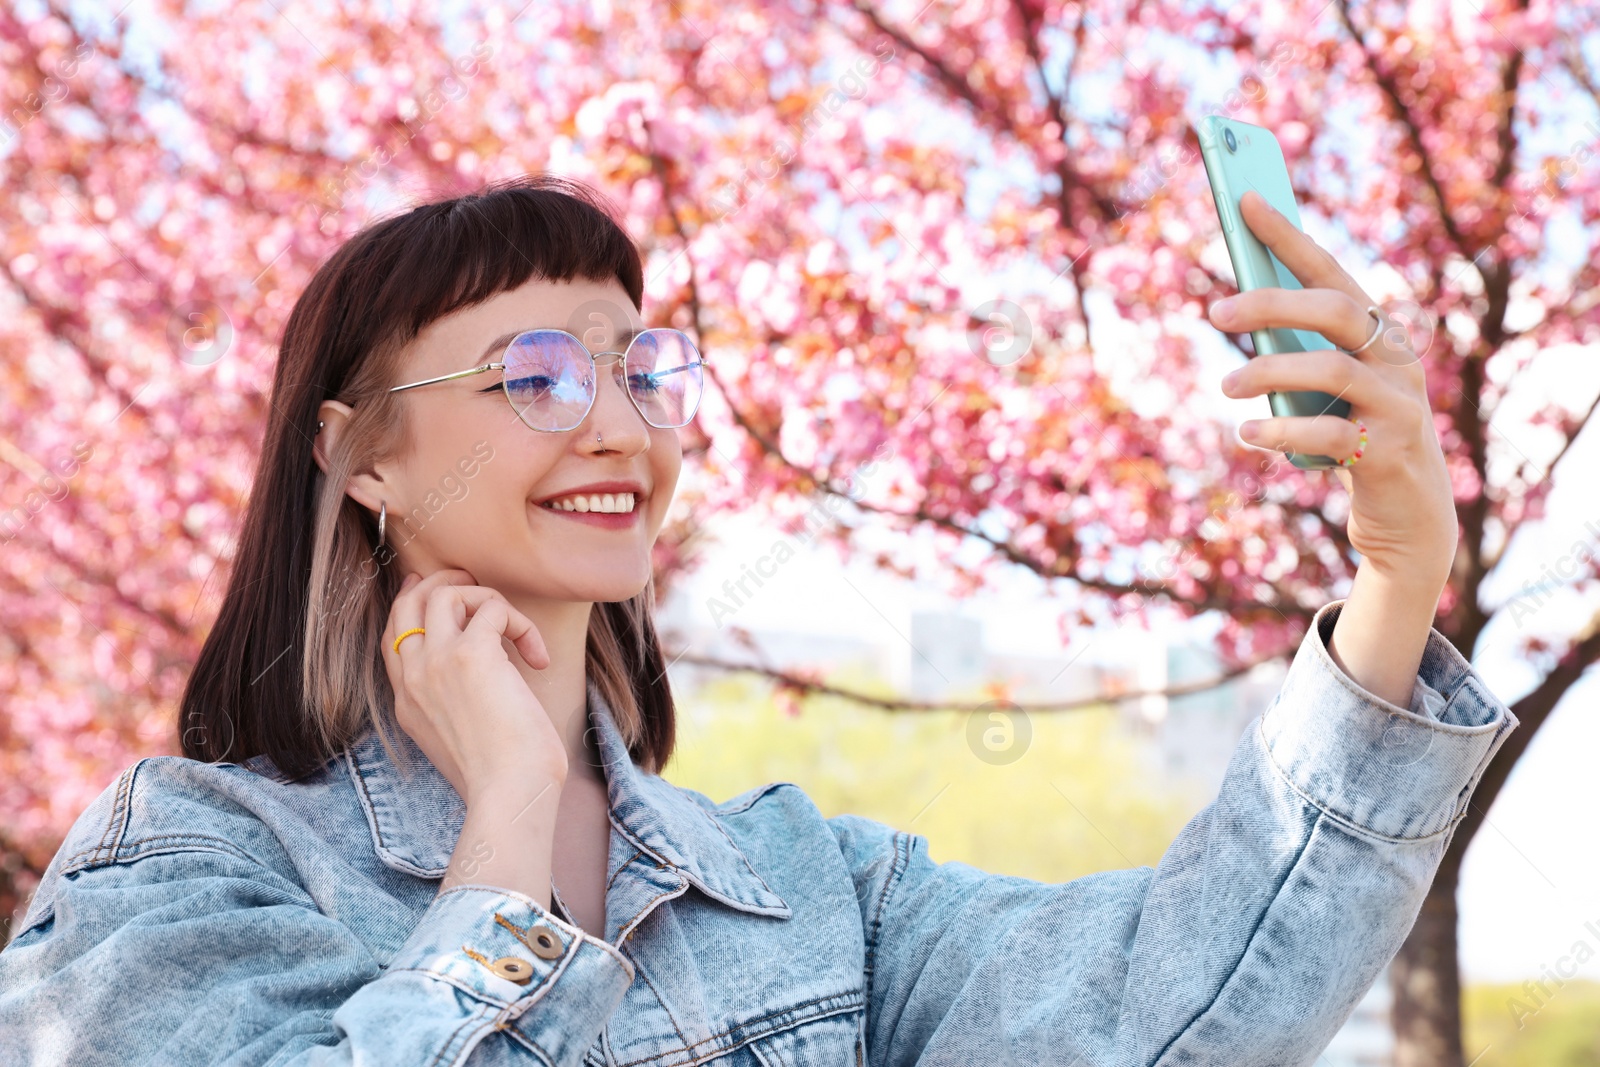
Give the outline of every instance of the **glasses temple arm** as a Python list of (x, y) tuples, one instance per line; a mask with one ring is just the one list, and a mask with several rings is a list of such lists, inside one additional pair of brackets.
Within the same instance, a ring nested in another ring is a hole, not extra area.
[(491, 363), (482, 366), (391, 388), (389, 392), (401, 391), (439, 382), (450, 380), (505, 367), (503, 363)]
[(704, 358), (698, 361), (663, 370), (648, 372), (647, 376), (653, 379), (659, 379), (671, 374), (689, 370), (704, 363)]

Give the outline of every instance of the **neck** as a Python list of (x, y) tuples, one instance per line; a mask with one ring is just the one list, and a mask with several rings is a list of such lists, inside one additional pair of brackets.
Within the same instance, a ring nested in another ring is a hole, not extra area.
[(589, 621), (594, 604), (562, 601), (532, 600), (512, 603), (533, 622), (544, 642), (551, 664), (542, 671), (533, 669), (512, 648), (510, 656), (564, 742), (568, 756), (568, 780), (583, 779), (604, 780), (598, 747), (588, 735), (586, 650)]

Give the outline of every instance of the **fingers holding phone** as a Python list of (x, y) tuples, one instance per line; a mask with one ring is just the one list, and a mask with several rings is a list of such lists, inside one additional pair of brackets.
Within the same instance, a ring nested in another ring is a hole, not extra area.
[(1240, 215), (1258, 239), (1292, 272), (1304, 289), (1257, 288), (1217, 302), (1211, 308), (1224, 314), (1211, 316), (1214, 324), (1236, 330), (1259, 328), (1259, 322), (1271, 321), (1274, 325), (1316, 331), (1338, 348), (1378, 368), (1407, 368), (1400, 380), (1419, 385), (1422, 380), (1421, 364), (1406, 321), (1389, 316), (1382, 307), (1374, 315), (1375, 302), (1330, 252), (1294, 225), (1256, 191), (1249, 190), (1240, 198)]
[(1438, 446), (1431, 432), (1424, 371), (1404, 328), (1391, 322), (1335, 258), (1252, 190), (1240, 198), (1244, 222), (1305, 287), (1294, 289), (1262, 286), (1213, 303), (1208, 315), (1215, 326), (1234, 331), (1285, 329), (1314, 332), (1330, 341), (1328, 349), (1261, 354), (1223, 380), (1224, 392), (1234, 397), (1314, 392), (1344, 403), (1347, 415), (1337, 418), (1332, 411), (1302, 412), (1243, 423), (1239, 433), (1247, 443), (1289, 452), (1343, 457), (1339, 474), (1348, 486), (1348, 469), (1366, 457), (1374, 435), (1400, 447), (1386, 448), (1366, 469), (1415, 460), (1412, 446)]

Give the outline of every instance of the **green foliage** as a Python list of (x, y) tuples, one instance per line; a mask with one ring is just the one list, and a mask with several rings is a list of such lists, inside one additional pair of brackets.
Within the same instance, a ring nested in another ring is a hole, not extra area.
[[(1167, 778), (1110, 709), (1031, 714), (1031, 740), (1016, 762), (996, 766), (979, 759), (968, 743), (968, 714), (957, 712), (886, 712), (828, 696), (809, 697), (797, 715), (786, 714), (769, 685), (748, 676), (725, 677), (680, 700), (678, 750), (663, 772), (666, 778), (720, 801), (770, 781), (790, 781), (802, 787), (826, 816), (854, 812), (928, 837), (930, 854), (938, 861), (960, 860), (989, 871), (1057, 883), (1100, 870), (1155, 864), (1183, 824), (1207, 801), (1192, 786)], [(873, 680), (839, 678), (836, 684), (870, 692), (882, 690)], [(981, 693), (962, 702), (979, 703)]]
[(1568, 981), (1558, 986), (1547, 979), (1544, 991), (1519, 985), (1485, 985), (1469, 987), (1463, 993), (1464, 1052), (1475, 1067), (1600, 1067), (1600, 983), (1589, 981)]

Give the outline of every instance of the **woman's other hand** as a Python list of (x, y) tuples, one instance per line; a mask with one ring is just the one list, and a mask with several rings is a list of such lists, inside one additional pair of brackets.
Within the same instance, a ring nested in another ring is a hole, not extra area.
[[(503, 638), (529, 666), (539, 671), (549, 666), (548, 652), (534, 624), (495, 590), (474, 584), (473, 576), (464, 570), (446, 569), (421, 577), (409, 574), (392, 604), (382, 650), (395, 698), (396, 720), (469, 806), (492, 791), (505, 791), (530, 782), (563, 784), (569, 763), (566, 747), (546, 713), (506, 651)], [(395, 650), (396, 637), (419, 626), (426, 632), (405, 638)]]

